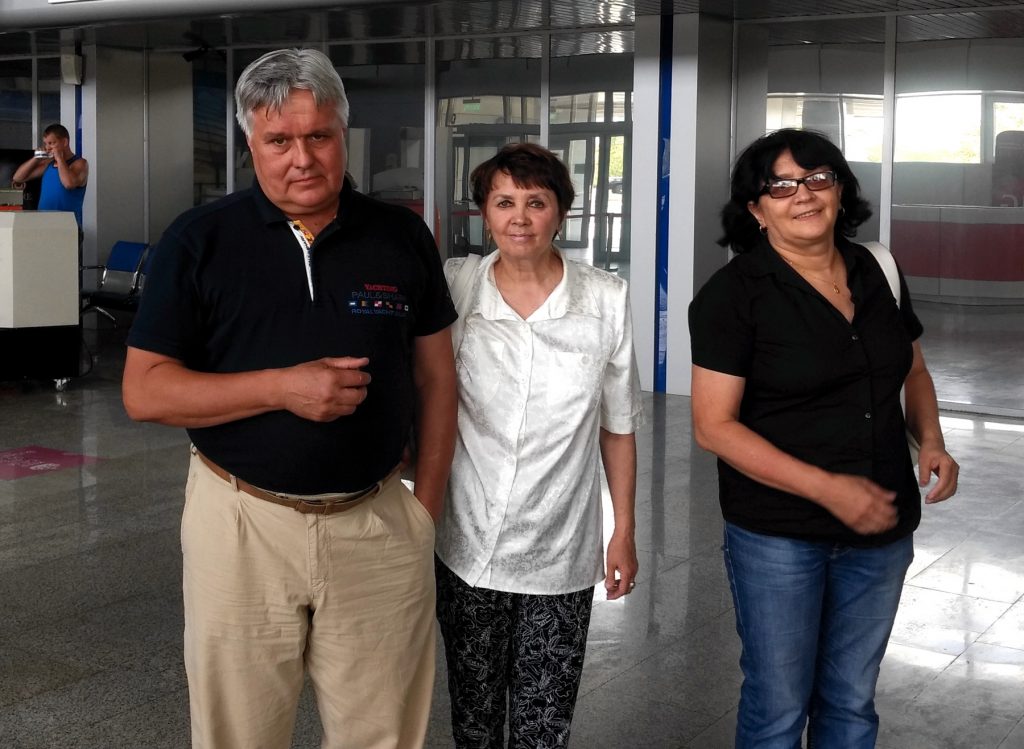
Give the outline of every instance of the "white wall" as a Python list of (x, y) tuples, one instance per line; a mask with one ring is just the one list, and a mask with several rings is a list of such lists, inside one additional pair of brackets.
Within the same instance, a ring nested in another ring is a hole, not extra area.
[(179, 53), (149, 55), (148, 133), (147, 144), (149, 175), (149, 220), (147, 241), (155, 243), (168, 225), (178, 214), (193, 206), (193, 101), (191, 65), (183, 60)]
[[(95, 47), (89, 46), (83, 48), (84, 65), (81, 101), (81, 110), (76, 116), (81, 119), (82, 142), (77, 145), (77, 150), (89, 163), (89, 177), (83, 205), (83, 264), (95, 264), (105, 259), (109, 247), (104, 249), (103, 254), (99, 254), (97, 236), (97, 217), (98, 213), (96, 161), (97, 147), (96, 113), (97, 93), (97, 64)], [(75, 101), (75, 85), (61, 84), (61, 111), (62, 117), (74, 139), (76, 126)]]
[[(674, 17), (672, 73), (672, 131), (669, 244), (667, 295), (668, 312), (666, 331), (667, 351), (665, 388), (667, 393), (688, 395), (690, 391), (690, 340), (688, 327), (687, 310), (694, 293), (694, 267), (697, 242), (695, 229), (697, 198), (696, 176), (699, 141), (697, 118), (699, 103), (698, 78), (699, 71), (700, 15), (686, 14)], [(722, 125), (728, 129), (728, 118)]]
[[(671, 139), (668, 165), (658, 164), (660, 17), (638, 16), (635, 30), (633, 151), (632, 156), (631, 294), (636, 348), (642, 387), (646, 390), (654, 389), (655, 349), (659, 333), (666, 343), (666, 393), (689, 395), (691, 362), (687, 310), (696, 288), (728, 259), (727, 251), (715, 243), (721, 232), (718, 216), (721, 206), (727, 200), (730, 162), (730, 121), (732, 98), (732, 24), (695, 13), (674, 16), (671, 69)], [(662, 167), (669, 171), (669, 234), (666, 315), (659, 320), (656, 258), (657, 188)]]
[(728, 258), (728, 251), (716, 244), (722, 232), (718, 213), (729, 195), (730, 151), (730, 126), (732, 95), (732, 24), (704, 15), (676, 15), (673, 46), (672, 140), (668, 288), (668, 306), (666, 393), (689, 395), (691, 382), (691, 356), (687, 312), (695, 292)]
[(833, 93), (882, 94), (884, 59), (884, 44), (840, 45), (802, 45), (773, 47), (769, 58), (768, 79), (771, 91), (791, 93)]
[(749, 144), (764, 134), (767, 113), (766, 96), (768, 89), (768, 31), (766, 27), (757, 25), (739, 25), (737, 29), (736, 49), (735, 100), (733, 129), (734, 133), (734, 150), (733, 159)]
[(630, 245), (630, 285), (635, 347), (642, 388), (647, 391), (653, 390), (654, 364), (656, 293), (655, 283), (656, 251), (657, 192), (659, 171), (658, 156), (659, 70), (660, 52), (660, 16), (637, 16), (634, 34), (633, 131), (631, 161), (631, 201), (632, 211)]
[[(146, 233), (144, 195), (144, 107), (145, 99), (143, 54), (133, 51), (96, 47), (94, 89), (95, 99), (94, 128), (91, 134), (95, 141), (95, 149), (90, 160), (90, 192), (96, 203), (96, 246), (98, 258), (103, 261), (116, 240), (143, 241)], [(88, 116), (83, 127), (84, 132), (90, 128)]]

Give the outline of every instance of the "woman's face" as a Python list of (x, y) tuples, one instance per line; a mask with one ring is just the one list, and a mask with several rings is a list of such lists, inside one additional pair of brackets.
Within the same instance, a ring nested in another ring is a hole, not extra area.
[[(842, 185), (838, 182), (831, 187), (812, 192), (805, 184), (799, 184), (796, 194), (783, 198), (773, 198), (766, 194), (761, 195), (758, 200), (748, 203), (748, 208), (761, 225), (767, 227), (767, 236), (772, 245), (778, 249), (800, 251), (825, 241), (832, 242), (834, 234), (834, 227), (839, 214)], [(823, 165), (806, 170), (795, 162), (788, 149), (780, 155), (773, 164), (773, 173), (776, 178), (800, 178), (831, 169), (830, 165)]]
[(553, 238), (561, 222), (562, 218), (555, 193), (549, 189), (537, 187), (518, 187), (508, 173), (498, 172), (493, 179), (483, 210), (484, 226), (489, 229), (502, 256), (512, 259), (534, 259), (543, 256), (551, 247)]

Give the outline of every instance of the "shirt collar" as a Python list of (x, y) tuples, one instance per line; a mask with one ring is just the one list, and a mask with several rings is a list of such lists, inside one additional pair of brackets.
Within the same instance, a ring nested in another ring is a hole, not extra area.
[[(741, 255), (743, 259), (741, 267), (744, 274), (757, 278), (774, 276), (779, 282), (807, 292), (807, 285), (799, 282), (800, 275), (774, 250), (768, 240), (762, 239), (755, 247)], [(864, 282), (864, 268), (870, 253), (861, 247), (846, 239), (841, 239), (835, 244), (846, 265), (846, 282), (855, 303), (865, 295)]]
[[(264, 223), (269, 224), (280, 222), (286, 222), (290, 220), (282, 210), (267, 197), (255, 176), (251, 188), (256, 206)], [(343, 219), (349, 217), (352, 211), (348, 210), (353, 198), (353, 188), (347, 175), (344, 180), (342, 189), (339, 195), (339, 204), (336, 222), (341, 223)]]
[[(591, 291), (580, 279), (581, 269), (574, 263), (567, 260), (563, 252), (557, 246), (555, 250), (563, 264), (563, 276), (545, 302), (529, 319), (534, 322), (546, 319), (556, 319), (572, 314), (601, 318), (601, 310)], [(479, 291), (466, 313), (467, 318), (475, 313), (489, 320), (507, 319), (520, 320), (518, 316), (503, 299), (494, 282), (493, 267), (500, 254), (495, 250), (481, 260), (479, 271)]]
[[(771, 275), (777, 276), (780, 281), (796, 286), (798, 275), (772, 247), (766, 239), (763, 239), (748, 252), (744, 254), (744, 262), (742, 267), (747, 274), (757, 277)], [(856, 245), (845, 239), (840, 239), (836, 246), (847, 268), (848, 283), (862, 271), (861, 266), (864, 260), (863, 251), (859, 252), (855, 250)]]

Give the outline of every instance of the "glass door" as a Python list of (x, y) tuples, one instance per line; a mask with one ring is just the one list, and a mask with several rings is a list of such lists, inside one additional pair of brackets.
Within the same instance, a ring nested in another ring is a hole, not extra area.
[(629, 138), (624, 134), (601, 129), (597, 132), (575, 132), (571, 134), (552, 134), (551, 149), (567, 164), (576, 192), (576, 199), (566, 219), (559, 245), (569, 257), (628, 277), (629, 241), (627, 200), (629, 192), (625, 183), (628, 167), (623, 161)]

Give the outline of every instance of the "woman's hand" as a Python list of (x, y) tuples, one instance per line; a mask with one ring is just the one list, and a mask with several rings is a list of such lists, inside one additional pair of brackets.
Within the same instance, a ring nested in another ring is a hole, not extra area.
[(919, 340), (913, 344), (914, 357), (911, 369), (905, 381), (906, 417), (908, 428), (917, 439), (921, 447), (918, 461), (919, 483), (921, 487), (927, 486), (932, 472), (939, 478), (925, 497), (925, 503), (935, 503), (947, 499), (957, 491), (959, 466), (946, 451), (939, 416), (934, 384), (928, 371)]
[(635, 578), (638, 571), (638, 562), (636, 554), (634, 537), (632, 533), (614, 531), (608, 543), (605, 586), (608, 600), (614, 600), (630, 593), (635, 585)]
[(611, 433), (602, 427), (599, 433), (599, 441), (602, 459), (608, 483), (615, 523), (607, 549), (605, 586), (608, 600), (614, 600), (632, 592), (638, 567), (635, 544), (636, 435)]
[(956, 491), (958, 486), (959, 466), (953, 458), (946, 452), (944, 445), (927, 442), (921, 444), (918, 467), (920, 487), (926, 487), (933, 472), (937, 477), (937, 481), (925, 497), (925, 502), (929, 504), (940, 502), (952, 496)]
[(827, 494), (820, 502), (825, 508), (845, 525), (861, 535), (878, 534), (893, 528), (898, 520), (898, 513), (894, 504), (896, 492), (885, 489), (871, 480), (864, 477), (845, 474), (831, 474)]

